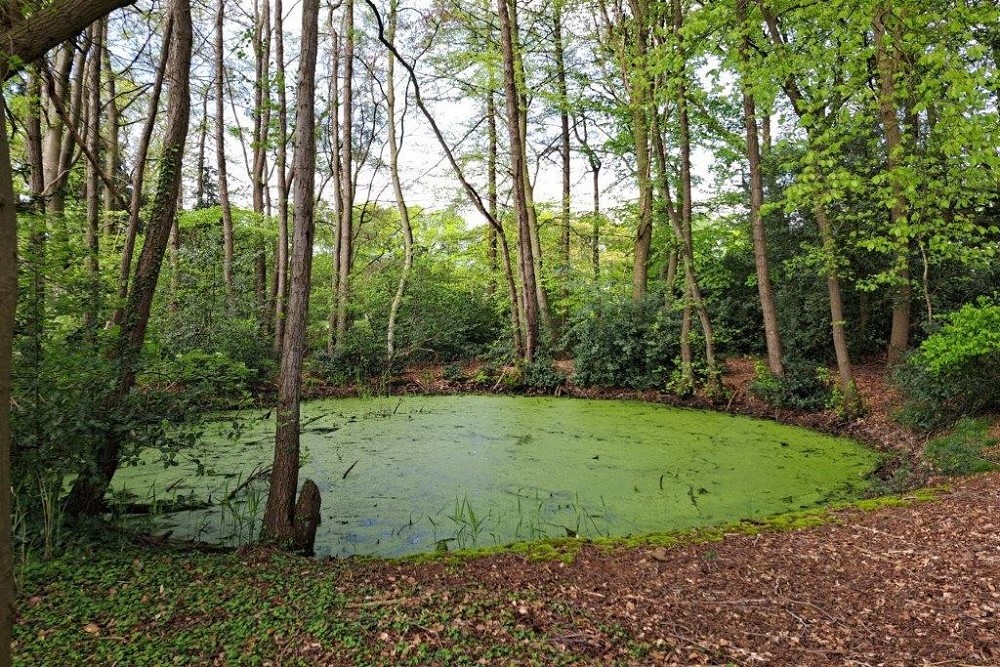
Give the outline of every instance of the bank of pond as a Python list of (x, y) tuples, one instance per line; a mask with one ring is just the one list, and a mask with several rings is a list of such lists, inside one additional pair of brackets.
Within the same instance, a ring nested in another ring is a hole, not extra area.
[[(879, 454), (853, 441), (759, 419), (631, 401), (468, 395), (330, 399), (303, 404), (301, 477), (315, 480), (323, 494), (322, 521), (315, 544), (317, 556), (369, 555), (395, 557), (427, 552), (498, 546), (513, 542), (558, 537), (617, 537), (725, 524), (744, 519), (756, 519), (861, 497), (869, 487), (867, 479), (878, 463)], [(268, 468), (273, 451), (274, 415), (261, 411), (224, 415), (210, 422), (200, 445), (178, 455), (173, 465), (165, 467), (156, 452), (145, 453), (137, 465), (122, 468), (112, 482), (113, 499), (151, 504), (156, 533), (238, 547), (257, 537), (266, 499)], [(179, 505), (195, 509), (166, 511)]]

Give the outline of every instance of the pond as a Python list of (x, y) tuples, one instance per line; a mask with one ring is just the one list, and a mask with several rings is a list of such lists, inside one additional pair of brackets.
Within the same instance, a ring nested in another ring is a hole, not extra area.
[[(303, 465), (300, 478), (313, 478), (323, 493), (322, 521), (315, 546), (318, 556), (376, 555), (391, 557), (438, 550), (492, 546), (547, 537), (628, 536), (759, 518), (857, 497), (867, 488), (866, 476), (878, 464), (876, 453), (854, 442), (763, 420), (638, 402), (466, 395), (458, 396), (313, 400), (303, 406)], [(176, 466), (165, 468), (152, 453), (137, 465), (123, 468), (112, 481), (115, 493), (160, 501), (181, 497), (215, 502), (212, 508), (159, 517), (173, 536), (239, 544), (252, 539), (260, 527), (267, 484), (264, 474), (272, 456), (274, 418), (262, 412), (245, 415), (245, 430), (235, 438), (224, 421), (213, 424), (202, 446), (179, 455)]]

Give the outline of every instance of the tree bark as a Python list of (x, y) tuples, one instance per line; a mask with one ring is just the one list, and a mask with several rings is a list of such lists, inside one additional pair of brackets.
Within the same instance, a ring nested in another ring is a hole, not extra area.
[(571, 151), (568, 90), (565, 59), (565, 46), (563, 28), (562, 0), (556, 0), (554, 16), (554, 53), (556, 65), (557, 87), (560, 121), (560, 145), (562, 180), (561, 202), (560, 273), (562, 305), (560, 311), (561, 328), (565, 328), (568, 315), (567, 305), (569, 296), (569, 288), (571, 261), (570, 251), (571, 247)]
[[(15, 74), (26, 64), (34, 62), (52, 48), (74, 37), (84, 28), (116, 9), (134, 4), (135, 0), (58, 0), (41, 5), (27, 21), (18, 16), (9, 30), (1, 32), (0, 55), (7, 56), (3, 81)], [(16, 60), (11, 60), (8, 56), (16, 56)]]
[(88, 33), (88, 53), (86, 83), (86, 97), (87, 121), (85, 131), (86, 149), (93, 158), (86, 161), (86, 241), (87, 253), (85, 263), (88, 285), (88, 297), (84, 313), (84, 328), (91, 332), (98, 324), (101, 291), (99, 261), (100, 220), (101, 214), (100, 164), (97, 160), (101, 142), (100, 131), (101, 105), (101, 66), (103, 46), (103, 31), (102, 20), (90, 26)]
[(278, 235), (275, 268), (273, 302), (275, 327), (274, 350), (277, 355), (283, 343), (286, 312), (288, 265), (288, 225), (289, 217), (287, 155), (288, 125), (283, 24), (283, 0), (275, 0), (275, 47), (278, 119), (279, 117), (276, 166), (278, 194)]
[(214, 46), (215, 50), (214, 54), (215, 80), (214, 84), (215, 106), (215, 117), (214, 132), (216, 148), (216, 163), (218, 172), (220, 205), (222, 218), (223, 246), (223, 270), (227, 307), (232, 310), (235, 302), (235, 293), (233, 273), (234, 250), (235, 246), (232, 209), (230, 204), (228, 170), (225, 143), (225, 121), (224, 84), (226, 73), (224, 62), (224, 32), (225, 0), (218, 0), (215, 21)]
[(339, 246), (335, 341), (335, 349), (342, 350), (345, 344), (348, 325), (349, 280), (353, 250), (353, 214), (355, 187), (353, 164), (353, 80), (355, 36), (354, 31), (354, 0), (345, 0), (343, 30), (344, 50), (343, 61), (344, 75), (342, 92), (340, 102), (342, 108), (340, 169), (341, 173), (341, 196), (339, 238)]
[[(11, 474), (10, 469), (11, 425), (10, 418), (12, 349), (17, 297), (17, 259), (16, 202), (13, 189), (11, 163), (8, 139), (5, 98), (0, 90), (0, 539), (0, 626), (0, 667), (11, 666), (11, 639), (14, 614), (14, 590), (11, 517)], [(4, 62), (0, 58), (0, 80), (4, 80)]]
[(337, 322), (340, 269), (340, 239), (343, 179), (341, 172), (340, 148), (341, 144), (340, 115), (340, 88), (339, 83), (341, 59), (340, 50), (341, 46), (339, 34), (334, 26), (334, 7), (331, 3), (329, 11), (329, 29), (331, 36), (331, 76), (329, 88), (330, 107), (329, 112), (330, 122), (331, 150), (330, 161), (334, 203), (335, 218), (332, 225), (333, 245), (331, 256), (331, 298), (329, 307), (327, 349), (328, 356), (336, 351), (337, 331)]
[[(107, 95), (105, 141), (105, 166), (106, 180), (116, 185), (117, 190), (121, 182), (118, 176), (120, 156), (120, 114), (117, 97), (117, 76), (112, 65), (109, 37), (109, 20), (105, 17), (103, 24), (104, 42), (102, 51), (103, 65)], [(119, 210), (121, 201), (116, 197), (116, 191), (107, 187), (104, 192), (104, 209), (106, 213), (104, 223), (104, 236), (109, 237), (116, 233), (116, 216), (106, 214)]]
[[(742, 85), (743, 110), (746, 139), (746, 148), (749, 166), (749, 194), (750, 216), (758, 290), (764, 326), (769, 371), (777, 377), (784, 377), (782, 346), (769, 269), (766, 234), (762, 213), (764, 190), (761, 163), (761, 150), (758, 134), (755, 98), (749, 85), (744, 81)], [(750, 66), (750, 30), (747, 18), (747, 0), (737, 0), (738, 21), (743, 34), (739, 47), (739, 57), (744, 68), (748, 70)]]
[[(892, 1), (879, 3), (873, 22), (875, 47), (875, 60), (878, 77), (878, 92), (879, 114), (885, 138), (886, 166), (892, 190), (892, 203), (889, 208), (890, 224), (894, 230), (904, 228), (906, 221), (904, 190), (895, 171), (899, 165), (900, 153), (903, 147), (902, 133), (897, 112), (895, 79), (898, 73), (900, 64), (898, 45), (887, 45), (885, 40), (890, 39), (888, 21), (892, 15)], [(905, 236), (898, 241), (904, 246), (896, 254), (897, 269), (899, 284), (893, 301), (891, 330), (887, 353), (887, 362), (890, 367), (901, 362), (909, 346), (909, 336), (912, 302), (912, 287), (910, 281), (909, 254), (909, 238)]]
[[(404, 261), (396, 292), (390, 308), (387, 331), (387, 360), (391, 364), (396, 352), (395, 334), (397, 318), (405, 293), (413, 262), (413, 234), (408, 211), (402, 188), (398, 164), (400, 149), (396, 123), (395, 72), (395, 58), (390, 52), (388, 56), (386, 83), (386, 96), (388, 135), (390, 157), (389, 162), (390, 173), (404, 244)], [(397, 0), (391, 0), (386, 33), (386, 39), (394, 43), (397, 23)]]
[[(490, 215), (494, 219), (498, 219), (498, 185), (497, 180), (498, 146), (497, 116), (493, 78), (491, 72), (486, 99), (486, 106), (488, 137), (487, 156), (487, 199)], [(491, 295), (495, 293), (497, 285), (497, 273), (499, 269), (497, 251), (497, 232), (493, 225), (487, 224), (488, 259), (491, 273), (490, 284), (490, 291)]]
[[(133, 389), (154, 295), (176, 210), (182, 172), (182, 163), (190, 116), (190, 71), (193, 36), (191, 19), (190, 0), (171, 0), (170, 9), (173, 20), (173, 36), (171, 52), (165, 76), (169, 83), (166, 127), (163, 139), (164, 145), (157, 188), (143, 246), (124, 308), (120, 331), (112, 353), (118, 370), (115, 387), (107, 398), (109, 413)], [(93, 466), (85, 466), (76, 480), (66, 500), (66, 510), (71, 515), (93, 514), (103, 509), (103, 499), (112, 478), (120, 463), (122, 443), (117, 434), (108, 434), (98, 452)]]
[[(305, 333), (309, 302), (314, 232), (314, 186), (316, 155), (314, 136), (315, 122), (315, 74), (318, 45), (318, 24), (319, 0), (302, 0), (302, 42), (297, 83), (294, 161), (294, 209), (290, 291), (278, 381), (275, 447), (270, 489), (264, 519), (264, 533), (267, 538), (279, 541), (292, 540), (299, 550), (311, 551), (319, 514), (319, 490), (307, 481), (303, 489), (302, 504), (307, 505), (296, 512), (295, 499), (298, 482), (299, 454), (301, 373), (305, 347)], [(302, 519), (297, 523), (296, 514)], [(311, 531), (311, 535), (300, 534)]]
[(158, 115), (163, 84), (171, 49), (174, 21), (171, 13), (167, 17), (163, 35), (163, 41), (160, 58), (153, 84), (148, 110), (137, 151), (137, 156), (132, 178), (129, 217), (121, 260), (118, 294), (118, 306), (113, 318), (114, 323), (121, 324), (124, 314), (124, 306), (128, 293), (131, 272), (141, 213), (141, 207), (145, 174), (152, 135)]
[(518, 251), (522, 285), (522, 296), (524, 307), (524, 347), (522, 360), (529, 363), (533, 361), (538, 350), (539, 324), (539, 307), (534, 258), (532, 253), (531, 232), (526, 187), (526, 169), (522, 143), (521, 116), (514, 49), (515, 45), (508, 0), (497, 0), (500, 33), (504, 67), (504, 87), (507, 111), (514, 202), (518, 223)]
[[(253, 208), (259, 219), (263, 219), (268, 213), (264, 200), (270, 196), (265, 178), (267, 162), (267, 150), (270, 128), (270, 69), (271, 33), (270, 0), (257, 0), (254, 5), (259, 7), (259, 11), (255, 12), (255, 31), (254, 42), (255, 64), (254, 98), (255, 106), (253, 113), (254, 125), (254, 151), (252, 175)], [(257, 308), (263, 330), (266, 330), (269, 317), (267, 305), (267, 268), (265, 247), (262, 240), (254, 250), (254, 283)]]

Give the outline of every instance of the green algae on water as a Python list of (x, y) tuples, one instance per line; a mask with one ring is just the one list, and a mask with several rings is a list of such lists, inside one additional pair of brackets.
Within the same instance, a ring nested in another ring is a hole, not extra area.
[[(315, 480), (323, 493), (322, 523), (317, 539), (317, 554), (400, 556), (416, 553), (490, 546), (551, 537), (616, 537), (724, 524), (743, 519), (757, 519), (858, 497), (868, 487), (864, 477), (877, 465), (877, 454), (852, 441), (758, 419), (636, 402), (490, 396), (444, 396), (313, 401), (303, 406), (303, 476)], [(269, 465), (273, 446), (273, 419), (251, 414), (249, 428), (234, 442), (220, 432), (180, 458), (181, 465), (166, 469), (152, 461), (119, 471), (112, 488), (165, 501), (182, 495), (222, 504), (209, 509), (164, 516), (175, 536), (223, 541), (249, 538), (260, 519), (266, 483), (245, 486), (235, 499), (228, 497), (249, 477)]]

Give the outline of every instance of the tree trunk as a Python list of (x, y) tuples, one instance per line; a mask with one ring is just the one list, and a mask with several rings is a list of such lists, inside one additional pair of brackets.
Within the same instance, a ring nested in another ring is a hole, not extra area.
[[(488, 136), (487, 159), (487, 199), (490, 215), (494, 220), (498, 220), (498, 188), (497, 179), (498, 145), (497, 117), (493, 79), (491, 72), (486, 99), (486, 107)], [(497, 251), (497, 232), (493, 225), (487, 224), (488, 259), (490, 270), (490, 295), (494, 294), (497, 287), (497, 273), (499, 269)]]
[[(255, 34), (254, 38), (255, 70), (254, 97), (255, 107), (253, 112), (254, 126), (254, 153), (252, 175), (253, 209), (260, 219), (269, 214), (264, 199), (270, 197), (265, 177), (267, 165), (267, 149), (270, 127), (270, 67), (271, 33), (270, 0), (256, 0), (255, 5), (259, 5), (259, 11), (255, 12)], [(267, 266), (264, 242), (260, 241), (254, 251), (254, 286), (258, 314), (263, 329), (266, 330), (269, 317), (267, 305)]]
[(330, 121), (331, 151), (330, 159), (335, 218), (332, 225), (333, 245), (331, 256), (331, 296), (328, 319), (327, 354), (332, 355), (336, 349), (337, 331), (337, 308), (339, 289), (340, 265), (340, 244), (341, 212), (343, 199), (340, 148), (341, 144), (339, 82), (341, 60), (339, 35), (334, 26), (334, 7), (331, 3), (329, 11), (329, 29), (331, 36), (331, 76), (329, 88), (330, 107), (329, 112)]
[(560, 308), (560, 327), (564, 329), (568, 317), (567, 302), (568, 304), (571, 259), (570, 255), (571, 239), (571, 153), (568, 91), (565, 61), (565, 46), (562, 25), (563, 21), (562, 8), (562, 0), (556, 0), (554, 16), (554, 38), (557, 84), (557, 95), (560, 119), (560, 148), (562, 172), (560, 256), (560, 274), (562, 306)]
[[(396, 352), (395, 339), (396, 320), (406, 289), (413, 261), (413, 235), (407, 206), (404, 197), (399, 172), (398, 162), (400, 149), (396, 125), (396, 107), (394, 73), (395, 58), (390, 52), (388, 58), (386, 80), (386, 94), (388, 137), (390, 155), (389, 164), (392, 184), (399, 216), (404, 245), (404, 262), (396, 292), (391, 305), (387, 330), (387, 359), (390, 364)], [(386, 39), (394, 43), (397, 23), (397, 0), (391, 0), (387, 26)]]
[[(190, 74), (192, 43), (192, 30), (190, 0), (171, 0), (170, 9), (173, 20), (173, 37), (170, 57), (165, 76), (169, 83), (167, 116), (158, 184), (145, 239), (125, 305), (118, 339), (112, 352), (117, 368), (116, 386), (107, 398), (109, 412), (113, 412), (116, 405), (133, 389), (155, 291), (176, 210), (182, 172), (182, 163), (190, 116)], [(118, 434), (107, 434), (93, 466), (85, 466), (74, 483), (66, 502), (66, 510), (71, 515), (93, 514), (102, 510), (104, 496), (120, 461), (122, 443)]]
[[(17, 261), (16, 202), (13, 189), (11, 163), (6, 120), (7, 116), (4, 96), (0, 90), (0, 537), (0, 600), (0, 667), (11, 666), (11, 639), (14, 616), (14, 592), (11, 514), (11, 423), (10, 419), (12, 350), (17, 296)], [(0, 80), (4, 80), (5, 63), (0, 58)]]
[(371, 0), (365, 1), (372, 12), (378, 25), (380, 42), (393, 53), (396, 59), (407, 71), (414, 93), (414, 100), (430, 127), (470, 202), (496, 231), (511, 306), (511, 318), (516, 353), (521, 359), (525, 356), (526, 336), (523, 321), (518, 312), (518, 293), (510, 257), (510, 249), (503, 227), (484, 202), (479, 193), (466, 178), (465, 173), (439, 126), (425, 104), (421, 94), (420, 84), (413, 66), (404, 59), (390, 42), (385, 39), (383, 22), (377, 8)]
[(65, 179), (62, 169), (61, 157), (65, 131), (65, 125), (62, 115), (56, 111), (56, 105), (65, 108), (70, 92), (70, 76), (74, 61), (74, 47), (71, 42), (58, 50), (55, 63), (52, 86), (46, 88), (51, 92), (45, 95), (46, 114), (50, 120), (43, 141), (44, 180), (46, 184), (45, 197), (46, 211), (50, 217), (55, 218), (62, 214), (61, 201), (61, 186)]
[(195, 190), (194, 195), (195, 209), (205, 208), (206, 182), (206, 149), (208, 126), (208, 118), (207, 113), (208, 107), (209, 87), (205, 86), (201, 100), (201, 114), (198, 126), (198, 137), (195, 170)]
[(835, 240), (823, 205), (816, 205), (815, 214), (826, 256), (827, 269), (825, 270), (830, 304), (833, 340), (845, 410), (849, 414), (855, 414), (859, 400), (849, 352), (840, 282), (835, 263), (832, 259), (835, 255)]
[(314, 188), (316, 153), (314, 137), (315, 119), (315, 74), (318, 45), (318, 24), (319, 0), (303, 0), (301, 49), (296, 100), (295, 144), (293, 160), (295, 169), (293, 235), (291, 263), (291, 282), (278, 381), (275, 447), (270, 489), (264, 519), (264, 536), (279, 541), (291, 540), (298, 550), (311, 552), (319, 515), (319, 492), (315, 485), (306, 481), (298, 511), (295, 506), (295, 497), (298, 484), (301, 374), (305, 347), (305, 332), (308, 311), (314, 236)]
[(224, 32), (225, 0), (218, 0), (215, 21), (214, 43), (215, 89), (215, 123), (214, 127), (220, 203), (222, 219), (223, 243), (223, 270), (227, 307), (232, 310), (235, 300), (235, 292), (233, 274), (234, 248), (234, 237), (233, 220), (229, 194), (228, 172), (225, 143), (225, 123), (224, 84), (226, 73), (224, 62)]
[(511, 160), (511, 170), (514, 190), (513, 195), (518, 224), (518, 251), (522, 284), (522, 297), (524, 305), (524, 340), (523, 361), (531, 363), (538, 349), (539, 317), (539, 308), (534, 259), (532, 253), (530, 220), (526, 189), (526, 171), (522, 140), (521, 119), (514, 50), (515, 45), (508, 0), (497, 0), (500, 32), (504, 66), (504, 86), (506, 101)]
[[(103, 22), (104, 42), (102, 53), (107, 95), (106, 114), (105, 147), (105, 167), (106, 179), (120, 188), (121, 181), (119, 177), (120, 145), (119, 137), (120, 123), (120, 114), (117, 97), (117, 76), (112, 66), (111, 51), (109, 40), (109, 22), (106, 17)], [(106, 214), (119, 210), (120, 204), (112, 188), (106, 188), (104, 194), (104, 207)], [(112, 215), (106, 215), (104, 222), (104, 233), (107, 238), (116, 233), (117, 218)]]
[(129, 210), (129, 218), (120, 266), (118, 297), (118, 305), (112, 321), (120, 325), (124, 316), (124, 306), (128, 293), (132, 265), (140, 220), (143, 188), (150, 144), (152, 135), (159, 112), (160, 99), (172, 42), (174, 20), (172, 14), (167, 17), (163, 35), (161, 54), (151, 93), (150, 101), (137, 152), (136, 164), (133, 172)]
[(355, 38), (354, 31), (354, 0), (345, 0), (343, 29), (344, 49), (343, 63), (344, 71), (342, 94), (340, 102), (342, 108), (340, 169), (342, 178), (339, 237), (339, 255), (337, 293), (335, 349), (342, 350), (345, 344), (348, 325), (349, 282), (353, 245), (353, 212), (355, 183), (353, 165), (353, 67)]
[(279, 117), (276, 166), (278, 194), (278, 233), (273, 294), (275, 330), (274, 349), (276, 354), (280, 353), (285, 327), (288, 267), (288, 222), (289, 218), (287, 154), (288, 128), (288, 115), (286, 90), (282, 0), (275, 0), (275, 43), (276, 75)]
[[(749, 165), (749, 190), (750, 216), (758, 290), (763, 319), (769, 371), (777, 377), (784, 377), (782, 345), (769, 270), (766, 235), (762, 213), (764, 190), (761, 166), (761, 152), (758, 134), (755, 99), (749, 85), (744, 81), (742, 85), (743, 108), (746, 137), (746, 148)], [(739, 57), (744, 68), (749, 69), (750, 33), (745, 31), (739, 46)], [(741, 30), (749, 31), (747, 16), (747, 0), (737, 0), (737, 12)]]
[[(885, 137), (886, 163), (889, 179), (892, 184), (892, 203), (889, 209), (891, 230), (902, 230), (906, 227), (905, 194), (896, 172), (902, 147), (902, 134), (897, 113), (895, 78), (898, 72), (900, 63), (898, 48), (886, 44), (889, 28), (887, 21), (892, 14), (892, 1), (880, 3), (873, 21), (875, 44), (875, 58), (878, 82), (879, 114)], [(909, 345), (909, 334), (911, 315), (912, 287), (910, 283), (909, 252), (909, 237), (905, 235), (898, 240), (902, 247), (897, 253), (896, 261), (899, 285), (893, 301), (891, 333), (887, 353), (887, 364), (893, 366), (901, 362)]]
[(94, 159), (86, 161), (86, 241), (87, 253), (85, 263), (88, 285), (88, 297), (84, 313), (84, 328), (91, 331), (97, 326), (100, 308), (100, 295), (101, 291), (99, 261), (100, 218), (101, 212), (100, 165), (97, 160), (101, 142), (100, 131), (101, 105), (101, 66), (103, 46), (103, 22), (99, 21), (91, 26), (88, 32), (88, 55), (86, 80), (87, 120), (85, 134), (86, 147)]

